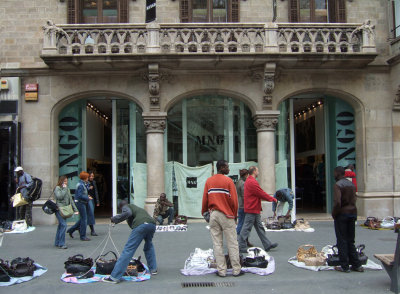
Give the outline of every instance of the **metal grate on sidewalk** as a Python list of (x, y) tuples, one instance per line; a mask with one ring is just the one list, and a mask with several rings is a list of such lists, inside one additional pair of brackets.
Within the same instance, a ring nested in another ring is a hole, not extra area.
[(181, 284), (182, 288), (196, 288), (213, 287), (234, 287), (236, 283), (232, 282), (184, 282), (182, 283)]

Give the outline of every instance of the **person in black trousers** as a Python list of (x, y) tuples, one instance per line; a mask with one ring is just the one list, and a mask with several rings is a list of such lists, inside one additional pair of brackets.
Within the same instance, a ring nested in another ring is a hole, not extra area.
[(356, 196), (356, 188), (353, 183), (345, 178), (345, 169), (339, 166), (334, 169), (334, 174), (336, 182), (334, 186), (334, 201), (332, 213), (337, 241), (337, 247), (339, 252), (340, 266), (335, 267), (335, 270), (348, 273), (350, 270), (360, 272), (364, 271), (358, 256), (355, 245), (355, 222), (357, 219)]

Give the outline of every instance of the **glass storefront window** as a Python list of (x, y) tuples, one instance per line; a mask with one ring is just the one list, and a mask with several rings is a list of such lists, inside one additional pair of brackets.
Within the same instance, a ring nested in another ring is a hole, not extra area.
[(118, 23), (118, 5), (117, 0), (84, 0), (82, 4), (82, 15), (84, 23)]
[(227, 20), (227, 0), (213, 0), (213, 14), (212, 12), (213, 17), (212, 22), (226, 22)]
[(198, 166), (206, 164), (222, 159), (228, 160), (230, 162), (240, 162), (256, 160), (257, 156), (257, 144), (255, 126), (254, 128), (250, 109), (241, 102), (231, 98), (218, 95), (201, 95), (184, 100), (174, 106), (168, 113), (168, 161), (177, 161), (189, 166)]
[(193, 22), (206, 22), (208, 21), (207, 0), (193, 0), (193, 8), (192, 12)]

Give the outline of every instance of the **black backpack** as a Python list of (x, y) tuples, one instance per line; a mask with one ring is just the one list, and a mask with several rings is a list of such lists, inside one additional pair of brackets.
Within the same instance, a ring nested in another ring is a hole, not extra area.
[(41, 195), (42, 187), (42, 180), (38, 178), (34, 177), (32, 177), (33, 184), (32, 184), (28, 190), (28, 200), (32, 202), (39, 199)]

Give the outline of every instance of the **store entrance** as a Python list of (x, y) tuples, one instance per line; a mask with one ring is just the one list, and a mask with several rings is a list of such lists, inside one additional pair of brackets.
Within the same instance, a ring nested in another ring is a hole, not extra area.
[(334, 183), (332, 171), (336, 166), (356, 165), (356, 145), (354, 111), (351, 105), (336, 97), (322, 95), (316, 93), (295, 96), (281, 103), (279, 109), (281, 113), (279, 118), (276, 135), (276, 189), (288, 187), (295, 191), (296, 199), (296, 212), (301, 213), (331, 213), (333, 201), (332, 190)]

